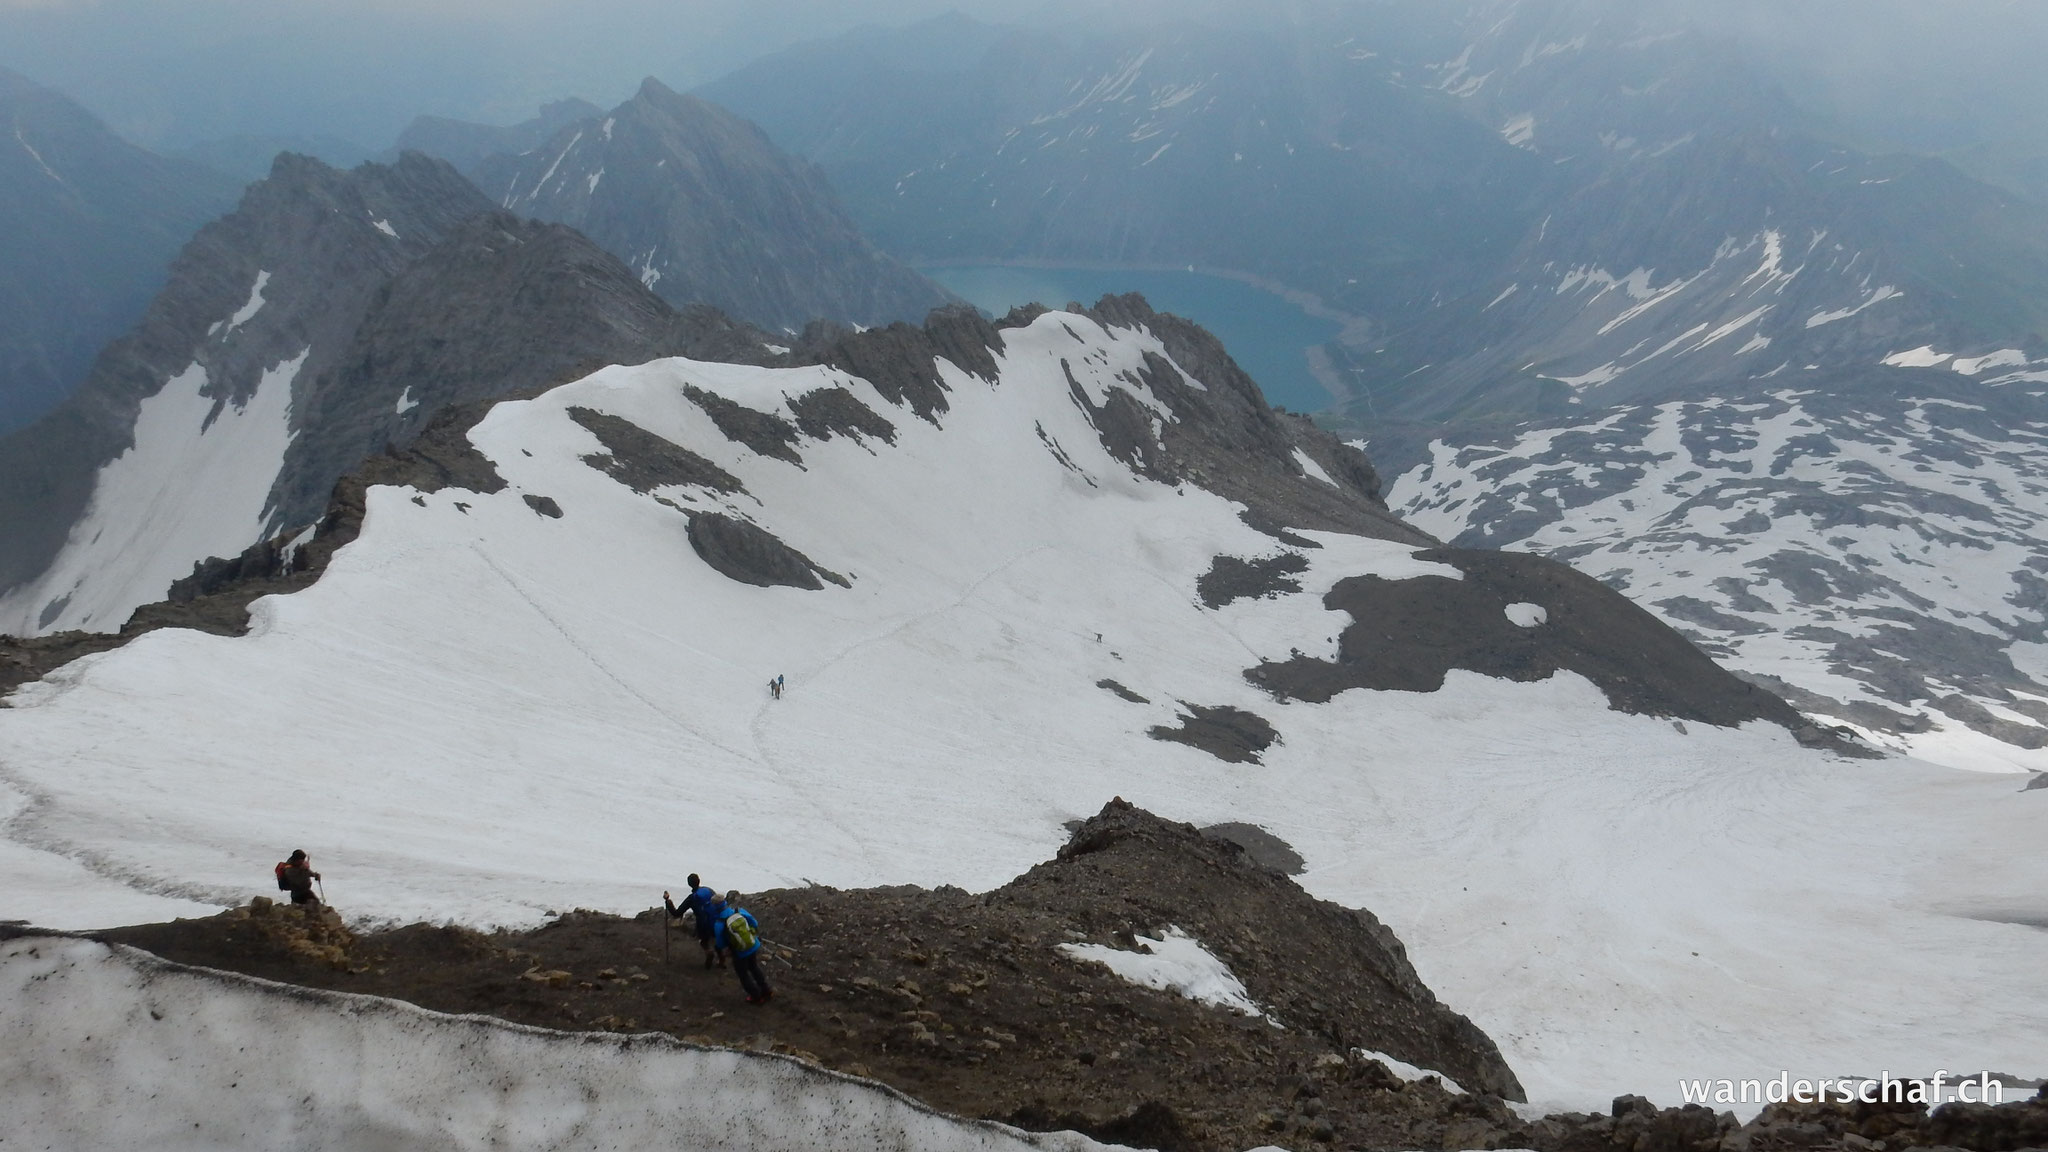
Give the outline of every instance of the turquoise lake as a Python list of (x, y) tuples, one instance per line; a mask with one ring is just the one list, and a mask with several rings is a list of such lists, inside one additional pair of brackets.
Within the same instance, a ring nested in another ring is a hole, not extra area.
[(1333, 398), (1309, 371), (1308, 350), (1336, 338), (1341, 326), (1335, 321), (1316, 318), (1282, 297), (1234, 279), (1192, 272), (986, 266), (939, 266), (920, 269), (926, 276), (998, 318), (1015, 306), (1037, 302), (1057, 310), (1073, 300), (1090, 305), (1106, 294), (1139, 291), (1156, 310), (1190, 318), (1217, 336), (1236, 361), (1259, 384), (1270, 403), (1303, 413), (1329, 408)]

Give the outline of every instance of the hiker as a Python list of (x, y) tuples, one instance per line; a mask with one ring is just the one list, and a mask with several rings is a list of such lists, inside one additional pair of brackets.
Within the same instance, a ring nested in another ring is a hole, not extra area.
[(718, 942), (732, 955), (732, 966), (741, 984), (748, 1003), (758, 1005), (770, 1000), (772, 993), (760, 964), (762, 941), (756, 919), (750, 912), (739, 906), (740, 895), (736, 890), (726, 893), (724, 917), (718, 922)]
[(320, 906), (321, 901), (314, 895), (313, 884), (321, 878), (321, 874), (311, 868), (310, 859), (304, 849), (296, 849), (286, 861), (278, 863), (274, 869), (279, 889), (291, 892), (291, 904)]
[(783, 695), (786, 686), (783, 674), (778, 674), (774, 681), (775, 689), (775, 694), (778, 699)]
[(722, 910), (722, 906), (711, 889), (701, 885), (700, 877), (693, 873), (687, 877), (691, 889), (680, 905), (673, 902), (666, 890), (662, 895), (670, 918), (679, 918), (687, 914), (692, 917), (695, 934), (704, 953), (704, 967), (708, 969), (714, 966), (714, 958), (719, 966), (725, 963), (724, 954), (718, 951), (714, 943), (716, 923), (714, 908)]

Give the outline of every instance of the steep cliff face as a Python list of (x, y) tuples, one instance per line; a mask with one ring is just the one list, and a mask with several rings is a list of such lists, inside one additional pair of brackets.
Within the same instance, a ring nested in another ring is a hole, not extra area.
[(180, 246), (200, 225), (231, 205), (238, 184), (199, 165), (161, 157), (124, 142), (80, 105), (17, 74), (0, 67), (0, 434), (26, 424), (50, 409), (85, 378), (96, 353), (141, 316)]
[(676, 305), (709, 304), (749, 323), (795, 331), (815, 317), (869, 325), (917, 319), (950, 298), (933, 284), (879, 252), (849, 221), (819, 170), (776, 149), (759, 129), (707, 101), (675, 93), (650, 78), (633, 98), (610, 112), (562, 127), (548, 142), (525, 153), (494, 155), (469, 170), (480, 187), (509, 211), (574, 226), (632, 267), (645, 285)]

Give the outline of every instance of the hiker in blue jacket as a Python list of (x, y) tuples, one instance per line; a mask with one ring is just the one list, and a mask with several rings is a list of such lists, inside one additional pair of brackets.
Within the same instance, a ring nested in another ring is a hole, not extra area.
[(700, 877), (693, 873), (687, 878), (691, 889), (679, 906), (672, 901), (668, 892), (662, 894), (670, 917), (679, 918), (687, 914), (692, 916), (696, 936), (704, 954), (704, 968), (709, 969), (716, 963), (722, 967), (725, 962), (724, 954), (714, 943), (717, 920), (723, 915), (724, 905), (710, 888), (701, 885)]
[(757, 922), (752, 913), (739, 906), (740, 894), (731, 890), (725, 897), (726, 912), (717, 925), (717, 942), (732, 956), (732, 967), (738, 977), (749, 1003), (759, 1005), (769, 1000), (773, 994), (760, 965), (762, 942)]

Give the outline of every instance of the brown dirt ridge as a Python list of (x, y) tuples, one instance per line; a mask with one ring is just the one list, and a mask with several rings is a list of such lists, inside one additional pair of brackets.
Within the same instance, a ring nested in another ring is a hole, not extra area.
[[(777, 1053), (879, 1081), (948, 1112), (1042, 1130), (1068, 1128), (1138, 1147), (1208, 1152), (1275, 1144), (1293, 1148), (1538, 1149), (1542, 1152), (1774, 1152), (1795, 1149), (1895, 1152), (1939, 1146), (1993, 1152), (2048, 1146), (2048, 1097), (1999, 1107), (1775, 1106), (1747, 1125), (1697, 1106), (1658, 1110), (1636, 1096), (1617, 1099), (1611, 1115), (1566, 1114), (1526, 1122), (1505, 1104), (1522, 1091), (1491, 1040), (1422, 986), (1397, 939), (1369, 913), (1317, 900), (1235, 842), (1265, 836), (1261, 858), (1286, 846), (1256, 829), (1197, 831), (1115, 800), (1076, 829), (1057, 857), (980, 896), (952, 888), (782, 889), (744, 898), (763, 926), (776, 993), (768, 1005), (747, 1005), (729, 971), (704, 968), (690, 932), (672, 928), (665, 962), (661, 910), (627, 918), (577, 910), (530, 931), (488, 933), (424, 924), (353, 934), (331, 910), (305, 911), (259, 899), (215, 917), (93, 933), (183, 963), (563, 1030), (667, 1033), (687, 1042)], [(1225, 961), (1277, 1024), (1133, 984), (1057, 946), (1082, 941), (1128, 948), (1177, 926)], [(1363, 1048), (1444, 1072), (1472, 1091), (1455, 1094), (1434, 1076), (1406, 1083)]]

